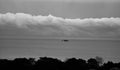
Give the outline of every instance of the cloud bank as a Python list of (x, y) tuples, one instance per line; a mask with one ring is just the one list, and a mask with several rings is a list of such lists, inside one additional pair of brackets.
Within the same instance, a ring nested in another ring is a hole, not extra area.
[[(34, 35), (37, 34), (35, 35), (46, 36), (57, 36), (55, 37), (60, 36), (67, 37), (88, 38), (86, 37), (91, 38), (119, 38), (120, 36), (120, 18), (112, 18), (114, 17), (108, 18), (86, 18), (82, 19), (78, 18), (74, 19), (65, 18), (52, 16), (53, 15), (44, 16), (40, 15), (36, 16), (28, 14), (22, 13), (17, 13), (15, 14), (11, 13), (7, 13), (5, 14), (0, 14), (0, 31), (2, 31), (2, 33), (0, 33), (0, 34), (5, 33), (4, 31), (7, 27), (7, 29), (12, 28), (14, 28), (15, 32), (18, 29), (22, 29), (28, 32), (29, 35), (33, 33)], [(9, 29), (9, 33), (11, 33), (10, 31)]]

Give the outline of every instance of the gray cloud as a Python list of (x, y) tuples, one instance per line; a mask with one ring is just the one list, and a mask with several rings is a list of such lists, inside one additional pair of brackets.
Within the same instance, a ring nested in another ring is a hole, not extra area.
[(22, 13), (17, 13), (15, 14), (11, 13), (8, 13), (4, 14), (0, 14), (0, 28), (3, 28), (1, 29), (0, 30), (0, 31), (4, 31), (4, 29), (8, 28), (8, 26), (13, 28), (20, 29), (27, 30), (29, 33), (43, 36), (55, 36), (72, 37), (89, 38), (119, 38), (120, 36), (120, 18), (112, 18), (114, 17), (108, 18), (91, 18), (79, 19), (81, 18), (71, 19), (66, 18), (51, 16), (53, 15), (44, 16), (40, 15), (36, 16), (28, 14)]

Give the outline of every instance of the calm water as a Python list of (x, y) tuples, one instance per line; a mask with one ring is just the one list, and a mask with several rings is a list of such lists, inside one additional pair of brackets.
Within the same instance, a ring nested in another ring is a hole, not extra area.
[(79, 57), (85, 59), (92, 58), (90, 57), (100, 56), (104, 58), (106, 62), (108, 60), (109, 60), (117, 62), (120, 61), (120, 41), (118, 40), (71, 40), (67, 42), (64, 42), (59, 39), (53, 39), (55, 40), (49, 39), (1, 39), (0, 42), (0, 58), (7, 58), (24, 57), (33, 57), (46, 56), (57, 57), (61, 59), (67, 58), (70, 57)]

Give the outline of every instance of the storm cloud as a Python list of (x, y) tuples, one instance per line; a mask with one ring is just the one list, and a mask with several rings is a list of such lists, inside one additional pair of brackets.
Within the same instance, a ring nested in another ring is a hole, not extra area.
[[(37, 35), (44, 36), (57, 36), (55, 37), (59, 36), (68, 37), (91, 38), (114, 38), (118, 39), (120, 36), (120, 18), (116, 17), (115, 19), (114, 17), (108, 18), (86, 18), (82, 19), (78, 18), (73, 19), (58, 17), (51, 15), (45, 16), (39, 15), (37, 16), (29, 14), (21, 13), (15, 13), (17, 14), (12, 13), (8, 13), (4, 14), (0, 14), (0, 31), (2, 31), (2, 33), (0, 33), (0, 35), (3, 33), (5, 33), (6, 28), (10, 31), (6, 31), (10, 33), (11, 33), (12, 30), (16, 30), (15, 31), (20, 29), (21, 30), (29, 32), (25, 34), (32, 34), (32, 33)], [(13, 28), (10, 30), (8, 29)]]

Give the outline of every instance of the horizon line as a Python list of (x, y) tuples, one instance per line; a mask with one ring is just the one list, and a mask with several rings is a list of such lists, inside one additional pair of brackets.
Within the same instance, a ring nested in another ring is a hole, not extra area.
[(77, 38), (63, 37), (38, 37), (40, 38), (36, 37), (0, 37), (0, 40), (109, 40), (113, 41), (111, 40), (115, 41), (115, 40), (119, 41), (120, 39), (112, 38)]

